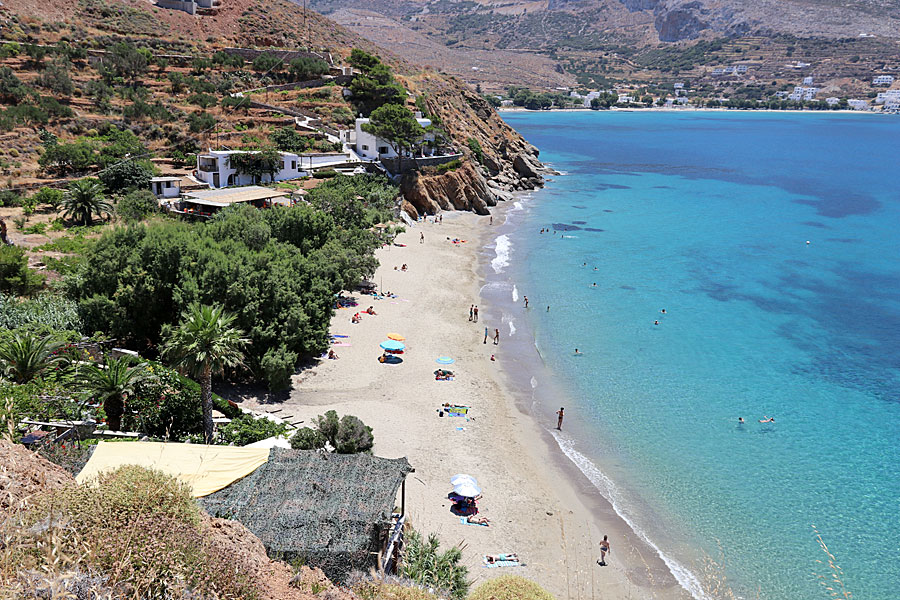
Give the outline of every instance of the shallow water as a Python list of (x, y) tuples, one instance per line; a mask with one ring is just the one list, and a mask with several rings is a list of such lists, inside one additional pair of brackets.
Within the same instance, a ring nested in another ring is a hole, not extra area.
[[(897, 184), (900, 119), (860, 115), (747, 113), (548, 113), (504, 114), (562, 175), (524, 201), (515, 216), (516, 227), (497, 242), (493, 270), (512, 281), (520, 310), (505, 317), (512, 334), (521, 320), (571, 398), (561, 446), (630, 522), (657, 547), (685, 586), (696, 588), (703, 552), (722, 564), (733, 588), (742, 596), (774, 599), (827, 598), (813, 572), (827, 573), (812, 526), (821, 532), (855, 598), (896, 599), (900, 545), (900, 284), (900, 197)], [(525, 312), (518, 297), (526, 295), (532, 308)], [(757, 423), (765, 415), (776, 417), (776, 424)]]

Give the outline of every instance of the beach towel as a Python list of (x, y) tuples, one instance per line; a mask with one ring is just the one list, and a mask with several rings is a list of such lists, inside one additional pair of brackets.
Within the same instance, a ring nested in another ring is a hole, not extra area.
[(351, 347), (352, 345), (351, 343), (347, 342), (336, 342), (332, 344), (332, 345), (336, 347)]
[(448, 377), (450, 378), (434, 379), (437, 381), (452, 381), (456, 378), (452, 377)]
[(347, 338), (351, 337), (349, 335), (333, 334), (330, 336), (333, 338)]
[(467, 517), (460, 517), (460, 520), (461, 524), (479, 526), (486, 527), (490, 526), (486, 523), (475, 523), (469, 522)]
[(518, 567), (523, 567), (526, 565), (519, 561), (513, 561), (499, 560), (492, 563), (487, 563), (487, 556), (483, 556), (483, 567), (486, 568)]

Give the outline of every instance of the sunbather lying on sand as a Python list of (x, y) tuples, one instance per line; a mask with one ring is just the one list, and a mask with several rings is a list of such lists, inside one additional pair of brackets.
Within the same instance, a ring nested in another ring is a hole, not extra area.
[(493, 564), (498, 561), (509, 562), (520, 562), (519, 557), (514, 553), (510, 554), (485, 555), (484, 560), (486, 564)]
[(480, 525), (489, 526), (490, 522), (488, 518), (486, 517), (473, 515), (469, 515), (466, 519), (468, 523)]

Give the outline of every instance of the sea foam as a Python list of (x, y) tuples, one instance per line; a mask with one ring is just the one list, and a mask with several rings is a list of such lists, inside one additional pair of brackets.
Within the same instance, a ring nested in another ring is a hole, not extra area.
[(643, 541), (653, 548), (681, 586), (697, 600), (712, 600), (704, 591), (700, 580), (685, 566), (662, 551), (634, 521), (629, 512), (623, 505), (623, 501), (617, 487), (592, 461), (573, 447), (572, 441), (553, 431), (551, 432), (563, 453), (569, 458), (600, 492), (603, 497), (609, 501), (615, 511)]
[(509, 265), (510, 255), (512, 245), (508, 235), (501, 235), (496, 239), (495, 248), (495, 258), (491, 261), (491, 265), (495, 273), (500, 273)]

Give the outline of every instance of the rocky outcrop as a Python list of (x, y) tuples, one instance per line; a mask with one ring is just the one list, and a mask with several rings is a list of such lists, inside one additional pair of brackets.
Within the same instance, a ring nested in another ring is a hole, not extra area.
[(401, 193), (403, 197), (402, 209), (414, 219), (421, 215), (434, 214), (444, 210), (460, 210), (471, 211), (481, 215), (489, 214), (488, 207), (497, 205), (497, 194), (489, 187), (485, 178), (473, 165), (471, 161), (466, 161), (460, 168), (442, 174), (426, 175), (419, 172), (410, 173), (401, 180)]
[[(529, 143), (517, 132), (506, 124), (485, 99), (462, 82), (448, 76), (426, 73), (406, 81), (409, 87), (416, 95), (424, 95), (429, 113), (438, 119), (440, 127), (448, 133), (456, 147), (465, 154), (471, 170), (479, 175), (485, 185), (478, 184), (479, 190), (474, 196), (485, 199), (485, 212), (495, 199), (506, 200), (509, 192), (534, 189), (543, 185), (543, 175), (548, 172), (540, 162), (538, 149)], [(468, 210), (481, 211), (479, 203), (475, 201)], [(455, 207), (458, 203), (448, 199), (444, 204)], [(480, 157), (471, 147), (481, 148)], [(481, 193), (482, 186), (487, 195)]]

